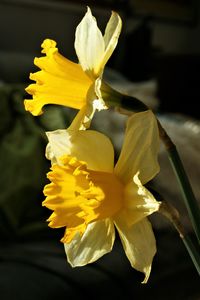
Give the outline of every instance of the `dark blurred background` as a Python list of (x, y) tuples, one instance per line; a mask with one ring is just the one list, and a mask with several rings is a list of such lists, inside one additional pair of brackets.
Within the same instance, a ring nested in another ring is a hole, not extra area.
[[(49, 215), (49, 211), (42, 207), (41, 203), (44, 197), (42, 192), (43, 186), (47, 183), (46, 174), (50, 166), (44, 155), (47, 141), (45, 131), (63, 128), (69, 125), (74, 115), (74, 111), (52, 106), (47, 107), (47, 112), (40, 117), (34, 117), (24, 111), (23, 100), (27, 96), (24, 89), (29, 83), (29, 73), (37, 70), (33, 63), (34, 57), (42, 55), (40, 46), (44, 38), (55, 39), (62, 54), (73, 61), (77, 61), (74, 46), (74, 36), (76, 27), (86, 12), (86, 5), (90, 6), (99, 26), (103, 31), (110, 16), (111, 10), (117, 10), (123, 21), (123, 29), (116, 49), (106, 67), (104, 77), (115, 88), (139, 98), (152, 108), (177, 146), (198, 201), (200, 202), (200, 122), (199, 118), (200, 84), (200, 24), (199, 20), (200, 2), (195, 0), (95, 0), (91, 1), (71, 0), (0, 0), (0, 167), (1, 171), (0, 190), (0, 284), (0, 299), (5, 300), (15, 299), (24, 300), (65, 298), (88, 299), (171, 299), (200, 300), (199, 277), (180, 238), (172, 226), (162, 218), (156, 217), (151, 219), (156, 237), (158, 252), (153, 263), (152, 273), (147, 285), (141, 285), (142, 275), (132, 269), (125, 256), (118, 237), (113, 251), (94, 264), (81, 268), (73, 269), (67, 264), (63, 247), (59, 241), (64, 231), (49, 229), (45, 221)], [(161, 171), (151, 185), (181, 212), (181, 219), (187, 231), (195, 241), (193, 232), (178, 186), (165, 152), (161, 147), (160, 158)], [(97, 114), (93, 126), (110, 136), (118, 153), (123, 140), (123, 133), (126, 117), (110, 111)]]

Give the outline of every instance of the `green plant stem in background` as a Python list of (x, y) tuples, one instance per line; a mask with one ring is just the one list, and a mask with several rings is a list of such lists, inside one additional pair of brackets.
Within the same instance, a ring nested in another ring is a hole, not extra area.
[(164, 144), (167, 151), (168, 155), (170, 161), (180, 186), (187, 211), (197, 238), (200, 244), (200, 209), (191, 187), (191, 186), (185, 171), (183, 165), (176, 148), (169, 136), (168, 136), (166, 132), (158, 121), (160, 136)]
[(188, 235), (187, 235), (182, 238), (182, 239), (185, 246), (192, 260), (194, 265), (196, 268), (199, 275), (200, 275), (200, 251), (197, 250), (197, 247), (195, 247), (192, 241)]
[(170, 204), (162, 199), (162, 201), (158, 212), (165, 216), (173, 225), (178, 232), (188, 252), (197, 271), (200, 276), (200, 250), (198, 246), (193, 243), (188, 234), (185, 234), (182, 224), (181, 224), (178, 211)]

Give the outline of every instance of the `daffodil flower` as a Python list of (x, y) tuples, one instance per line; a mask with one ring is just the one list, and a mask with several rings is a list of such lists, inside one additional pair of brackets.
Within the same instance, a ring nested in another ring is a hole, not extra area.
[(43, 106), (47, 104), (51, 104), (62, 105), (80, 110), (85, 108), (85, 114), (91, 117), (96, 109), (100, 110), (107, 108), (103, 100), (101, 92), (102, 77), (104, 68), (115, 48), (120, 34), (122, 24), (121, 19), (116, 12), (112, 12), (110, 19), (106, 27), (104, 37), (97, 25), (96, 19), (93, 16), (89, 7), (86, 13), (76, 30), (75, 41), (75, 49), (78, 57), (79, 63), (75, 63), (69, 60), (60, 54), (54, 40), (48, 39), (44, 40), (42, 47), (42, 51), (46, 56), (35, 58), (34, 62), (41, 70), (35, 73), (30, 74), (30, 78), (37, 83), (30, 84), (25, 90), (32, 95), (33, 100), (24, 100), (25, 109), (36, 116), (41, 114)]
[(65, 233), (62, 239), (69, 263), (73, 266), (81, 266), (91, 263), (112, 250), (115, 237), (115, 227), (119, 234), (126, 254), (132, 266), (146, 275), (143, 282), (147, 282), (150, 273), (152, 261), (156, 251), (156, 244), (150, 222), (147, 220), (147, 216), (158, 210), (160, 204), (143, 185), (156, 175), (159, 170), (157, 158), (159, 147), (159, 137), (156, 119), (152, 112), (148, 111), (135, 114), (128, 119), (122, 151), (117, 162), (114, 167), (114, 150), (109, 138), (98, 132), (90, 130), (73, 131), (69, 130), (58, 130), (47, 133), (49, 141), (47, 149), (47, 158), (52, 160), (52, 167), (47, 176), (51, 182), (44, 187), (45, 199), (42, 204), (53, 211), (48, 220), (51, 228), (66, 227)]

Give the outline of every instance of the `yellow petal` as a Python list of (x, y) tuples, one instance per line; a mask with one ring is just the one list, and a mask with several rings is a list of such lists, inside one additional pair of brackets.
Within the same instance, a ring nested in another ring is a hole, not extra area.
[(156, 243), (155, 239), (150, 222), (146, 218), (130, 227), (127, 224), (125, 219), (122, 218), (115, 223), (116, 227), (119, 233), (123, 246), (126, 255), (130, 262), (132, 267), (139, 271), (144, 273), (145, 277), (143, 283), (147, 282), (151, 271), (151, 267), (153, 258), (156, 252)]
[(88, 7), (87, 11), (85, 15), (79, 25), (77, 26), (75, 40), (75, 47), (78, 58), (83, 70), (88, 72), (92, 78), (96, 78), (100, 75), (99, 72), (99, 67), (102, 61), (105, 49), (104, 40), (102, 34), (97, 25), (96, 19), (92, 15), (90, 8)]
[(159, 172), (158, 155), (160, 142), (159, 141), (159, 135), (156, 118), (152, 112), (149, 109), (148, 111), (137, 113), (133, 115), (128, 119), (124, 142), (120, 156), (118, 161), (115, 167), (115, 173), (120, 177), (123, 182), (128, 183), (132, 180), (135, 174), (139, 173), (139, 177), (143, 185), (144, 184), (149, 181)]
[(69, 133), (67, 130), (54, 130), (56, 131), (52, 131), (46, 132), (47, 137), (49, 141), (46, 148), (46, 155), (47, 159), (51, 160), (51, 163), (54, 164), (59, 164), (59, 157), (61, 157), (64, 155), (70, 155), (70, 150), (72, 146), (71, 143)]
[(92, 223), (88, 225), (86, 230), (81, 237), (78, 233), (73, 240), (69, 243), (64, 244), (67, 257), (68, 261), (72, 267), (81, 266), (94, 262), (105, 254), (111, 251), (112, 249), (115, 237), (115, 233), (113, 223), (109, 219), (105, 219), (105, 220)]
[(104, 37), (105, 49), (104, 55), (103, 59), (101, 63), (101, 68), (103, 71), (103, 69), (113, 52), (117, 45), (119, 36), (121, 32), (122, 25), (122, 21), (120, 17), (116, 12), (112, 12), (111, 16), (107, 24)]
[(93, 108), (93, 105), (90, 109), (90, 105), (87, 105), (80, 109), (76, 115), (68, 128), (69, 129), (72, 131), (84, 130), (88, 128), (90, 124), (90, 123), (95, 111)]
[(94, 107), (92, 105), (88, 104), (89, 105), (84, 106), (76, 115), (69, 127), (68, 130), (58, 130), (46, 133), (50, 138), (51, 140), (51, 133), (52, 135), (52, 139), (54, 150), (53, 152), (52, 148), (51, 143), (48, 143), (46, 149), (46, 157), (54, 163), (58, 163), (57, 158), (64, 155), (65, 154), (69, 155), (72, 153), (68, 150), (71, 149), (71, 145), (70, 138), (68, 132), (75, 132), (80, 130), (84, 130), (88, 128), (95, 111)]
[[(151, 214), (158, 210), (160, 205), (160, 202), (156, 201), (153, 195), (143, 186), (142, 185), (138, 177), (138, 173), (134, 177), (134, 181), (130, 182), (128, 185), (127, 184), (124, 190), (124, 208), (122, 212), (120, 212), (126, 220), (128, 226), (131, 226)], [(118, 215), (114, 218), (117, 219)]]
[(97, 100), (96, 98), (93, 102), (93, 107), (98, 111), (104, 110), (109, 108), (107, 107), (109, 106), (106, 106), (102, 93), (101, 89), (103, 82), (101, 77), (100, 77), (95, 80), (94, 89), (96, 96)]
[(113, 172), (114, 164), (114, 152), (113, 147), (109, 139), (104, 135), (98, 132), (90, 130), (84, 131), (85, 130), (76, 131), (76, 132), (69, 130), (57, 130), (55, 131), (47, 132), (47, 135), (49, 142), (47, 149), (47, 158), (52, 160), (58, 163), (61, 156), (66, 155), (70, 155), (75, 157), (79, 160), (87, 162), (89, 169), (94, 170), (106, 172)]
[(46, 56), (34, 59), (34, 64), (42, 70), (35, 73), (29, 75), (31, 79), (37, 82), (35, 84), (31, 84), (25, 89), (33, 98), (33, 100), (25, 100), (25, 109), (29, 111), (34, 115), (38, 115), (42, 113), (42, 109), (44, 105), (49, 104), (53, 104), (62, 105), (73, 108), (78, 109), (82, 108), (86, 104), (87, 100), (87, 95), (92, 83), (91, 79), (84, 73), (80, 65), (72, 62), (64, 57), (59, 53), (55, 42), (47, 39), (43, 42), (42, 47), (44, 48), (42, 52), (46, 53)]

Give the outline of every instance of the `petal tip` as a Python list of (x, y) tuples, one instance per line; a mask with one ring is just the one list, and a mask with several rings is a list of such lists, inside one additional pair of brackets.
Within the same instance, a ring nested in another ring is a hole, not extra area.
[(50, 39), (45, 39), (41, 45), (42, 49), (42, 51), (40, 52), (47, 54), (50, 50), (51, 49), (56, 49), (54, 50), (58, 49), (56, 47), (57, 44), (54, 40)]
[(35, 101), (33, 100), (29, 100), (25, 99), (24, 102), (24, 106), (26, 111), (29, 111), (32, 115), (37, 116), (41, 115), (43, 112), (41, 108), (42, 107), (40, 107), (37, 105), (35, 105)]
[(144, 280), (140, 283), (145, 284), (147, 283), (150, 276), (151, 270), (151, 265), (147, 267), (144, 269), (144, 276), (145, 274)]

